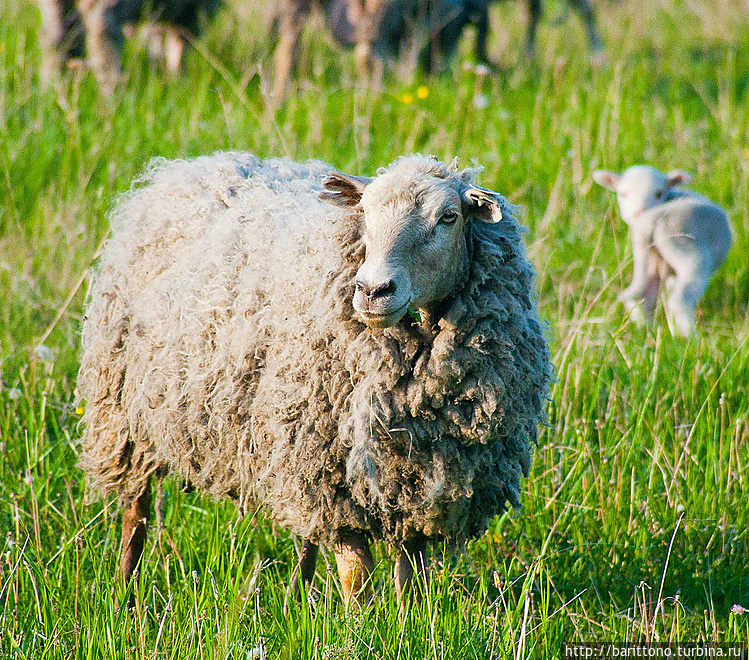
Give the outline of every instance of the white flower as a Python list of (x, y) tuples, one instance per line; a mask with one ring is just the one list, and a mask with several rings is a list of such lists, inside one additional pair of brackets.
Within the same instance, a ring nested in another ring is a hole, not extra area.
[(487, 94), (478, 94), (473, 98), (473, 103), (476, 108), (480, 110), (485, 109), (490, 105), (490, 100)]
[(258, 645), (247, 652), (247, 660), (267, 660), (267, 656), (264, 647), (262, 636), (258, 641)]
[(35, 355), (44, 362), (48, 362), (52, 361), (53, 357), (53, 352), (51, 348), (45, 345), (39, 345), (35, 350)]

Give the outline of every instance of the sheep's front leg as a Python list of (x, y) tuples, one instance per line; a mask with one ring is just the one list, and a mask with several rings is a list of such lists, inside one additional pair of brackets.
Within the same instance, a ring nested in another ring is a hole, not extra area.
[(349, 16), (355, 28), (355, 62), (358, 75), (365, 80), (372, 78), (375, 73), (375, 61), (373, 46), (376, 42), (380, 18), (385, 4), (385, 0), (349, 0)]
[(75, 6), (74, 0), (40, 0), (40, 7), (42, 18), (41, 44), (42, 50), (42, 64), (41, 75), (43, 84), (47, 85), (59, 74), (64, 62), (73, 57), (81, 57), (84, 51), (83, 46), (83, 31), (80, 22), (80, 17)]
[(527, 55), (532, 56), (535, 51), (536, 37), (538, 25), (542, 11), (541, 0), (528, 0), (528, 23), (525, 48)]
[(404, 545), (397, 557), (395, 570), (396, 592), (403, 608), (405, 601), (403, 597), (411, 584), (415, 574), (419, 590), (416, 594), (420, 595), (420, 589), (426, 589), (428, 579), (427, 564), (427, 546), (426, 539), (422, 537), (412, 540)]
[(361, 604), (363, 598), (368, 594), (370, 586), (370, 576), (374, 569), (374, 561), (367, 540), (363, 534), (352, 532), (342, 538), (341, 542), (336, 545), (335, 551), (336, 561), (343, 592), (344, 603), (348, 606), (353, 596), (355, 603)]
[(164, 57), (167, 70), (170, 74), (177, 74), (181, 72), (183, 63), (183, 59), (186, 42), (178, 28), (171, 26), (166, 26), (164, 40)]
[(642, 308), (644, 313), (644, 320), (648, 322), (652, 322), (657, 303), (661, 285), (664, 278), (668, 270), (664, 260), (654, 248), (650, 248), (648, 262), (648, 273), (646, 285), (643, 294)]
[(80, 0), (79, 6), (86, 32), (86, 52), (87, 60), (94, 72), (103, 90), (107, 93), (112, 92), (121, 72), (120, 58), (124, 41), (122, 26), (118, 21), (115, 15), (110, 2), (106, 0)]
[(295, 597), (299, 597), (301, 582), (308, 586), (312, 581), (315, 575), (316, 565), (320, 546), (308, 540), (304, 540), (299, 561), (295, 569), (292, 577), (291, 592)]
[(293, 67), (296, 54), (298, 40), (304, 23), (311, 9), (310, 0), (286, 0), (282, 10), (279, 40), (274, 53), (274, 63), (275, 77), (273, 91), (273, 96), (278, 100), (282, 99), (285, 93), (287, 82)]
[(487, 64), (491, 64), (487, 52), (487, 43), (489, 31), (489, 15), (488, 2), (483, 3), (479, 11), (479, 15), (476, 27), (477, 31), (475, 47), (475, 54), (477, 62)]
[(142, 555), (147, 535), (147, 526), (150, 513), (151, 493), (148, 485), (143, 494), (132, 502), (128, 508), (123, 512), (122, 523), (122, 548), (120, 568), (125, 585), (129, 583), (135, 569), (139, 562)]

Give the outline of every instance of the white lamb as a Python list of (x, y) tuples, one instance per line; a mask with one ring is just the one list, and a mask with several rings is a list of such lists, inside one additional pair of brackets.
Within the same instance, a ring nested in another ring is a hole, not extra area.
[(593, 178), (598, 184), (616, 193), (622, 218), (629, 225), (633, 251), (634, 270), (632, 283), (618, 297), (629, 309), (632, 318), (637, 321), (652, 320), (662, 281), (669, 293), (666, 305), (667, 316), (677, 333), (686, 336), (694, 330), (696, 307), (704, 292), (712, 275), (724, 261), (732, 243), (732, 237), (725, 211), (721, 207), (695, 192), (676, 187), (691, 181), (691, 175), (679, 170), (665, 174), (649, 166), (634, 165), (621, 174), (603, 170), (594, 171)]

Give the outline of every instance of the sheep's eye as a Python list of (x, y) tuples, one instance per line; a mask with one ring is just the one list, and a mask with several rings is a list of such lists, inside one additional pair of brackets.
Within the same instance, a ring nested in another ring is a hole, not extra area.
[(444, 212), (440, 218), (440, 223), (447, 224), (452, 224), (457, 220), (458, 216), (457, 212), (453, 211)]

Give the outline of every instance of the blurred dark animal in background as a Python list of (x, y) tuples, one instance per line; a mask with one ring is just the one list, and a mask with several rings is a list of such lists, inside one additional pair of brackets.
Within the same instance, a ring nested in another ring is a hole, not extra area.
[(279, 22), (279, 38), (274, 57), (275, 75), (273, 93), (276, 98), (282, 97), (296, 57), (296, 48), (301, 30), (315, 5), (325, 12), (327, 25), (336, 41), (343, 46), (354, 48), (357, 71), (361, 77), (369, 77), (376, 61), (397, 57), (415, 37), (425, 36), (426, 47), (422, 49), (420, 61), (426, 70), (432, 70), (432, 62), (441, 61), (453, 53), (462, 28), (442, 38), (443, 30), (462, 15), (465, 0), (319, 0), (285, 0)]
[(318, 7), (326, 11), (334, 36), (343, 45), (354, 45), (356, 64), (359, 75), (367, 76), (371, 69), (373, 44), (376, 38), (377, 24), (386, 0), (343, 0), (339, 2), (332, 0), (284, 0), (279, 19), (279, 39), (274, 55), (275, 80), (273, 90), (273, 97), (280, 98), (284, 95), (287, 82), (295, 62), (298, 41), (303, 27), (314, 7)]
[[(475, 59), (481, 63), (489, 63), (487, 44), (490, 29), (489, 14), (490, 4), (499, 0), (318, 0), (285, 0), (279, 19), (279, 38), (274, 57), (275, 75), (273, 94), (276, 98), (282, 97), (295, 60), (296, 48), (301, 31), (313, 7), (317, 6), (325, 12), (328, 26), (337, 43), (354, 48), (358, 74), (365, 77), (371, 73), (374, 61), (395, 57), (402, 53), (408, 44), (422, 39), (418, 62), (425, 71), (430, 72), (440, 68), (455, 52), (464, 29), (470, 24), (476, 27)], [(566, 0), (578, 12), (585, 22), (591, 49), (596, 57), (603, 53), (603, 44), (596, 25), (595, 14), (590, 0)], [(538, 25), (542, 10), (542, 0), (526, 0), (529, 16), (525, 49), (530, 53), (534, 52)]]
[[(457, 10), (443, 26), (436, 37), (440, 40), (444, 54), (450, 55), (456, 47), (462, 32), (467, 25), (474, 25), (477, 30), (475, 50), (475, 57), (478, 62), (488, 63), (489, 59), (486, 48), (490, 28), (489, 15), (489, 5), (502, 0), (455, 0), (451, 3)], [(590, 47), (595, 55), (603, 52), (603, 43), (597, 28), (595, 14), (590, 0), (566, 0), (579, 13), (585, 23)], [(526, 52), (531, 55), (535, 50), (537, 30), (542, 11), (542, 0), (525, 0), (529, 15), (526, 39)]]
[(155, 23), (150, 42), (152, 53), (163, 58), (168, 69), (175, 72), (180, 69), (187, 34), (198, 35), (203, 19), (212, 17), (220, 7), (221, 0), (155, 0), (148, 2), (141, 0), (39, 0), (43, 22), (42, 39), (42, 78), (46, 83), (57, 74), (65, 64), (76, 58), (85, 58), (105, 90), (110, 92), (120, 73), (120, 59), (127, 26), (149, 19)]

